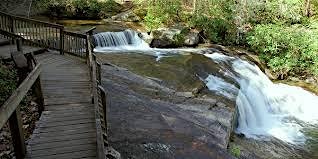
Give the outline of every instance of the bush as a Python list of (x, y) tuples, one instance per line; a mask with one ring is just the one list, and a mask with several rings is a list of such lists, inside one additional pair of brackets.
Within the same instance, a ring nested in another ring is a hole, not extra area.
[(248, 35), (247, 40), (252, 50), (260, 53), (260, 57), (264, 60), (273, 71), (279, 74), (282, 78), (288, 75), (292, 75), (296, 74), (300, 75), (305, 74), (309, 74), (318, 75), (318, 34), (318, 29), (310, 29), (299, 25), (289, 26), (280, 25), (274, 24), (268, 24), (266, 25), (257, 25), (253, 31)]
[(193, 28), (194, 27), (199, 28), (203, 30), (204, 30), (205, 35), (211, 42), (224, 44), (226, 45), (232, 43), (234, 39), (233, 39), (232, 35), (233, 35), (231, 31), (233, 30), (232, 26), (229, 21), (219, 18), (211, 18), (204, 16), (195, 16), (194, 18), (193, 16), (191, 23)]
[(147, 14), (144, 19), (145, 21), (146, 26), (149, 31), (156, 29), (163, 25), (168, 25), (173, 24), (178, 21), (180, 21), (180, 16), (182, 8), (181, 7), (181, 3), (180, 1), (170, 0), (155, 0), (157, 1), (152, 1), (148, 2), (148, 10)]

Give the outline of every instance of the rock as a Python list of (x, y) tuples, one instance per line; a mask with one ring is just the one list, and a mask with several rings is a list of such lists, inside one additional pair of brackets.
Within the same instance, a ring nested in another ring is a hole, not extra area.
[(146, 43), (151, 44), (151, 43), (153, 40), (154, 39), (152, 35), (150, 35), (147, 33), (140, 33), (138, 34), (140, 38), (146, 42)]
[(211, 104), (213, 105), (210, 105), (209, 110), (211, 110), (217, 106), (215, 104)]
[(181, 33), (181, 30), (179, 29), (175, 29), (162, 28), (155, 30), (151, 32), (150, 36), (154, 37), (153, 38), (152, 42), (151, 42), (150, 46), (156, 48), (164, 48), (175, 47), (176, 42), (175, 37)]
[(315, 83), (315, 79), (312, 77), (310, 77), (306, 79), (305, 82), (308, 83)]
[(199, 32), (194, 31), (190, 31), (184, 38), (184, 45), (187, 46), (197, 46), (199, 43), (200, 38), (199, 33)]
[(195, 96), (191, 93), (193, 92), (176, 92), (176, 95), (181, 97), (190, 98), (194, 97)]
[(269, 79), (273, 80), (277, 80), (278, 78), (279, 77), (270, 70), (266, 68), (264, 71), (264, 72)]
[(116, 15), (114, 16), (112, 16), (112, 20), (120, 21), (131, 22), (138, 22), (142, 19), (132, 11), (130, 10)]
[(206, 87), (205, 83), (201, 81), (198, 85), (199, 86), (197, 86), (193, 89), (192, 90), (192, 94), (196, 95), (200, 93), (200, 92), (206, 88)]
[(226, 104), (225, 104), (221, 102), (217, 102), (216, 105), (218, 107), (226, 107)]
[(151, 47), (154, 48), (170, 48), (174, 46), (172, 41), (170, 41), (166, 39), (154, 39), (150, 44)]

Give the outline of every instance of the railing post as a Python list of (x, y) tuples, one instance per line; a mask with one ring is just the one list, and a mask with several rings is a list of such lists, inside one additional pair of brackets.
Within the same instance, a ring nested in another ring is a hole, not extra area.
[(86, 38), (86, 62), (88, 65), (89, 66), (90, 66), (89, 55), (89, 50), (90, 52), (89, 48), (90, 50), (89, 44), (90, 46), (90, 42), (89, 38), (90, 40), (90, 35), (87, 35)]
[(10, 32), (14, 34), (14, 17), (12, 16), (10, 16)]
[(22, 47), (22, 39), (17, 39), (16, 42), (17, 47), (17, 51), (23, 52)]
[(20, 107), (18, 106), (17, 108), (12, 114), (9, 119), (9, 123), (10, 129), (11, 134), (14, 148), (16, 158), (19, 159), (23, 159), (26, 153), (26, 149), (24, 137), (24, 132), (23, 132), (21, 115), (20, 111)]
[(64, 55), (64, 27), (60, 29), (60, 54), (63, 55)]

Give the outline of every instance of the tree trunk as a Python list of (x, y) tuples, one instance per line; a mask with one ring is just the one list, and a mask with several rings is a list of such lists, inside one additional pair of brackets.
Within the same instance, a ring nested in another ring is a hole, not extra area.
[(304, 10), (305, 16), (310, 17), (311, 17), (311, 9), (310, 0), (305, 0), (305, 12)]

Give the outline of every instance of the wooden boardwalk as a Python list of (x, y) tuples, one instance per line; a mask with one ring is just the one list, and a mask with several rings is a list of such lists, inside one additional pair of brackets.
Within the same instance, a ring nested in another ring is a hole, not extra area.
[(91, 101), (91, 87), (89, 71), (85, 61), (76, 57), (65, 55), (60, 55), (57, 53), (48, 52), (43, 54), (37, 55), (37, 60), (41, 63), (42, 67), (41, 79), (45, 104), (45, 108), (37, 124), (31, 139), (29, 139), (27, 147), (27, 158), (42, 159), (51, 159), (92, 158), (96, 158), (96, 131), (94, 111), (94, 106)]

